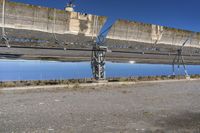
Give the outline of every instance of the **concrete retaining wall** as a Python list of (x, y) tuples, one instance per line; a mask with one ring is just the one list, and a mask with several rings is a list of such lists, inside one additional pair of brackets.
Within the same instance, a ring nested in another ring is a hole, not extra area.
[(142, 23), (129, 21), (123, 20), (118, 20), (112, 27), (109, 33), (108, 34), (108, 39), (121, 40), (132, 42), (141, 42), (149, 44), (164, 44), (181, 46), (185, 40), (187, 40), (188, 37), (192, 36), (191, 40), (188, 42), (186, 46), (196, 47), (200, 47), (200, 33), (195, 33), (191, 31), (182, 30), (178, 29), (171, 28), (157, 25), (149, 24)]
[[(5, 20), (5, 24), (1, 24), (2, 16), (2, 0), (0, 0), (0, 27), (5, 26), (7, 34), (12, 43), (16, 42), (21, 45), (30, 45), (30, 43), (35, 44), (33, 45), (43, 44), (39, 46), (53, 47), (57, 45), (52, 43), (56, 40), (53, 36), (54, 32), (58, 40), (61, 40), (72, 47), (85, 47), (89, 46), (98, 34), (103, 26), (107, 18), (102, 16), (93, 15), (74, 12), (65, 12), (64, 10), (60, 10), (25, 4), (6, 1)], [(151, 45), (156, 44), (159, 48), (159, 45), (166, 44), (170, 46), (181, 46), (186, 39), (190, 36), (193, 35), (191, 40), (185, 46), (196, 47), (200, 48), (200, 33), (194, 33), (190, 31), (175, 29), (162, 26), (155, 25), (136, 22), (123, 20), (118, 20), (112, 27), (108, 34), (107, 38), (109, 42), (107, 46), (111, 46), (114, 48), (131, 48), (136, 49), (136, 44), (144, 44), (140, 47), (147, 47)]]
[[(101, 28), (106, 20), (106, 17), (87, 14), (83, 14), (75, 12), (65, 12), (64, 10), (60, 10), (31, 5), (19, 3), (11, 2), (6, 2), (5, 19), (5, 27), (9, 28), (20, 29), (33, 30), (51, 33), (66, 34), (83, 34), (86, 36), (96, 36), (99, 32)], [(2, 0), (0, 0), (0, 16), (2, 16)], [(0, 27), (4, 26), (0, 23)], [(1, 21), (2, 17), (0, 17), (0, 21)]]

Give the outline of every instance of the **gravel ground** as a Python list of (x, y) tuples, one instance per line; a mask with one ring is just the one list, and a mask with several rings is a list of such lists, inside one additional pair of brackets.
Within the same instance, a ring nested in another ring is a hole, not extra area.
[(132, 85), (124, 85), (117, 87), (107, 86), (84, 88), (79, 88), (77, 87), (72, 90), (65, 89), (59, 90), (55, 88), (54, 90), (39, 90), (0, 92), (0, 133), (55, 133), (132, 133), (136, 132), (141, 133), (158, 132), (156, 133), (169, 132), (187, 132), (191, 133), (196, 132), (196, 133), (200, 132), (200, 103), (199, 105), (200, 97), (200, 81), (178, 81), (176, 82), (147, 83)]

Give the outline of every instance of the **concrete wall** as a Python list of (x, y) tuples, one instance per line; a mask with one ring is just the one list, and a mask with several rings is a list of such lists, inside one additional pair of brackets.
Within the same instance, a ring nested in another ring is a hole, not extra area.
[[(12, 2), (6, 2), (5, 18), (5, 25), (1, 23), (2, 17), (2, 0), (0, 0), (0, 27), (5, 26), (8, 37), (15, 41), (17, 39), (22, 38), (23, 40), (19, 43), (23, 45), (29, 44), (26, 42), (22, 44), (25, 39), (34, 39), (28, 41), (31, 43), (35, 43), (39, 39), (41, 44), (42, 41), (44, 46), (53, 46), (53, 38), (52, 33), (56, 33), (57, 38), (67, 43), (72, 45), (76, 44), (82, 47), (89, 45), (90, 41), (96, 37), (100, 31), (106, 20), (106, 17), (94, 15), (78, 13), (76, 12), (65, 12), (64, 10), (60, 10), (25, 4)], [(152, 45), (156, 43), (157, 45), (166, 44), (172, 46), (181, 46), (184, 41), (190, 36), (193, 35), (191, 41), (188, 42), (186, 46), (196, 47), (200, 47), (200, 33), (195, 33), (188, 31), (170, 28), (162, 26), (155, 25), (136, 22), (123, 20), (118, 20), (112, 27), (108, 34), (107, 38), (111, 40), (109, 45), (116, 45), (112, 47), (121, 48), (125, 48), (130, 47), (134, 48), (136, 44)], [(125, 41), (122, 44), (121, 41)], [(117, 46), (122, 45), (124, 46)]]
[(108, 34), (107, 38), (109, 39), (120, 40), (136, 42), (141, 42), (149, 44), (164, 44), (181, 46), (185, 40), (187, 40), (188, 37), (192, 36), (191, 40), (188, 42), (186, 46), (199, 47), (200, 47), (200, 33), (196, 33), (189, 31), (171, 28), (157, 25), (149, 24), (142, 23), (129, 21), (123, 20), (118, 20), (112, 27)]
[[(11, 2), (6, 2), (5, 21), (5, 27), (9, 28), (30, 30), (39, 31), (51, 33), (66, 34), (83, 34), (86, 36), (96, 36), (100, 30), (106, 20), (106, 17), (87, 14), (83, 14), (75, 12), (66, 12), (63, 10), (59, 10), (48, 8), (19, 3)], [(0, 0), (0, 16), (2, 16), (2, 0)], [(3, 27), (2, 23), (0, 23), (0, 27)], [(0, 22), (2, 18), (3, 17), (0, 17)]]

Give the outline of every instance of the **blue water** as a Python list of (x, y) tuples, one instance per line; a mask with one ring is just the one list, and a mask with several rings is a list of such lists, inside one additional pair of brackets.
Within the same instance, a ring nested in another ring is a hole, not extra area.
[[(22, 60), (0, 60), (0, 81), (24, 80), (40, 80), (61, 79), (73, 79), (88, 78), (92, 78), (92, 75), (91, 71), (90, 62), (62, 62), (44, 61), (32, 60), (34, 61)], [(109, 77), (120, 77), (141, 76), (146, 76), (167, 75), (171, 75), (172, 73), (172, 69), (171, 65), (155, 64), (139, 64), (121, 63), (117, 63), (107, 62), (106, 65), (106, 76)], [(187, 66), (188, 73), (191, 74), (200, 74), (200, 66), (196, 65), (189, 65), (191, 66)], [(180, 74), (184, 74), (183, 68), (181, 68), (179, 72)], [(178, 73), (177, 69), (176, 68), (176, 73)]]

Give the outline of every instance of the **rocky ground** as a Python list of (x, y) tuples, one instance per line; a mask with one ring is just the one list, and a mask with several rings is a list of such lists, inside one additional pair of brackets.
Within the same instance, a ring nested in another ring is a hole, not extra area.
[(0, 133), (20, 133), (24, 132), (35, 133), (44, 133), (48, 132), (53, 133), (126, 133), (132, 133), (136, 132), (141, 133), (148, 133), (155, 132), (159, 133), (166, 132), (185, 132), (187, 133), (200, 132), (200, 92), (199, 88), (200, 84), (199, 80), (194, 81), (177, 81), (171, 82), (167, 81), (163, 82), (141, 83), (138, 83), (134, 85), (122, 85), (117, 87), (107, 86), (98, 86), (86, 88), (75, 87), (69, 90), (68, 88), (48, 90), (6, 91), (7, 92), (0, 91)]

